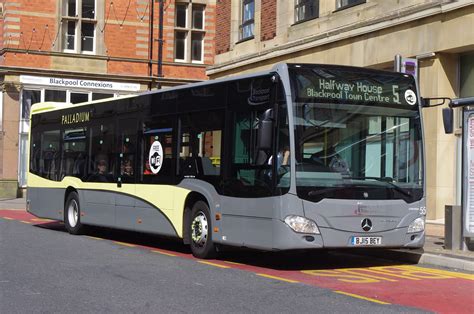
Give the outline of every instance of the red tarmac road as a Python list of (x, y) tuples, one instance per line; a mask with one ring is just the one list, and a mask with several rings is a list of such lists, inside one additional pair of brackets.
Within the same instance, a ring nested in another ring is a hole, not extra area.
[[(296, 284), (300, 283), (330, 289), (338, 293), (380, 304), (395, 304), (409, 306), (440, 313), (474, 313), (474, 274), (470, 274), (412, 265), (396, 265), (369, 267), (324, 269), (303, 269), (282, 270), (222, 260), (202, 260), (196, 259), (190, 254), (123, 242), (111, 241), (116, 244), (145, 250), (178, 258), (192, 259), (204, 264), (214, 267), (238, 269), (254, 273), (260, 276), (274, 280), (278, 280)], [(28, 224), (40, 224), (51, 223), (51, 221), (37, 218), (23, 211), (0, 210), (0, 218), (12, 221), (18, 221)], [(103, 239), (90, 237), (97, 240)]]

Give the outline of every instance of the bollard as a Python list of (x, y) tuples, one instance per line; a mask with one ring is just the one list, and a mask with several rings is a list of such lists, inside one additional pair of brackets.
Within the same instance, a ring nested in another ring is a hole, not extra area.
[(454, 250), (458, 250), (462, 249), (461, 246), (463, 240), (462, 237), (462, 213), (461, 206), (455, 205), (445, 205), (445, 229), (444, 233), (445, 237), (444, 244), (445, 242), (445, 249)]

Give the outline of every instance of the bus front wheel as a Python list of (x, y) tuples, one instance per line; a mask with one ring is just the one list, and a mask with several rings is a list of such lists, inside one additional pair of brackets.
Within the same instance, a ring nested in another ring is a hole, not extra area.
[(214, 244), (212, 240), (212, 233), (211, 222), (208, 205), (202, 201), (198, 201), (192, 206), (190, 225), (189, 224), (190, 236), (191, 239), (190, 244), (191, 250), (193, 255), (198, 258), (208, 259), (216, 256), (216, 249)]
[(82, 231), (83, 227), (80, 221), (80, 211), (79, 198), (77, 192), (70, 192), (65, 203), (64, 218), (65, 227), (69, 233), (77, 235)]

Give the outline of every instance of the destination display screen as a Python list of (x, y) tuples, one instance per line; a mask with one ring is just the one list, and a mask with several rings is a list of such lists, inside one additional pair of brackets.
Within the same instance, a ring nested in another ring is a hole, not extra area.
[(293, 96), (295, 102), (325, 102), (387, 105), (405, 107), (417, 107), (417, 99), (415, 83), (413, 77), (404, 74), (340, 66), (293, 65), (289, 67)]

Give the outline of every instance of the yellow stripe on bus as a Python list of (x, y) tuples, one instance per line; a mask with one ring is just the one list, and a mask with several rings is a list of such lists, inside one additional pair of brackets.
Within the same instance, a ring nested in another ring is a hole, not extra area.
[(83, 189), (117, 193), (131, 197), (140, 199), (152, 204), (159, 209), (162, 214), (167, 217), (173, 226), (179, 238), (182, 238), (184, 208), (184, 204), (187, 196), (191, 191), (187, 189), (171, 185), (162, 185), (142, 184), (138, 185), (132, 184), (122, 184), (122, 188), (118, 188), (116, 183), (83, 182), (77, 178), (68, 176), (59, 182), (46, 179), (32, 173), (28, 173), (28, 187), (64, 189), (68, 187), (72, 187), (76, 189)]

